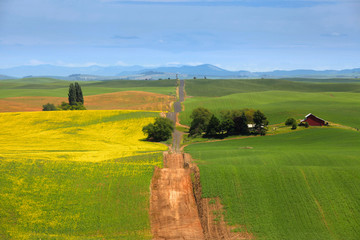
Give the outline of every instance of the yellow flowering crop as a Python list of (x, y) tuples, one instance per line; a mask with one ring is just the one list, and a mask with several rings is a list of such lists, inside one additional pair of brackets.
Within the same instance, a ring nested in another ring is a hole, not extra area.
[(112, 111), (96, 110), (98, 111), (65, 111), (43, 112), (0, 113), (0, 239), (151, 239), (151, 235), (148, 209), (149, 199), (149, 187), (154, 167), (162, 165), (162, 151), (167, 150), (165, 145), (144, 141), (145, 136), (142, 131), (143, 126), (153, 122), (155, 117), (159, 116), (158, 112), (110, 110)]
[(110, 160), (152, 152), (156, 152), (166, 150), (166, 146), (158, 143), (152, 143), (144, 141), (145, 136), (142, 131), (142, 127), (154, 121), (154, 117), (158, 116), (158, 112), (126, 111), (115, 110), (107, 111), (97, 110), (99, 111), (63, 111), (8, 113), (0, 113), (0, 159), (7, 160), (59, 160), (78, 161), (97, 162), (106, 160)]

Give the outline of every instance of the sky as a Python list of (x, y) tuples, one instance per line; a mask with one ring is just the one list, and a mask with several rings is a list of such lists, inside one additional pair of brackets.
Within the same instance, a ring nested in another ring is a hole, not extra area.
[(0, 68), (28, 65), (50, 64), (62, 66), (82, 66), (99, 65), (103, 66), (122, 65), (140, 65), (148, 67), (182, 65), (212, 64), (230, 70), (269, 71), (269, 70), (314, 69), (318, 70), (360, 68), (360, 0), (354, 0), (174, 0), (30, 0), (0, 0)]

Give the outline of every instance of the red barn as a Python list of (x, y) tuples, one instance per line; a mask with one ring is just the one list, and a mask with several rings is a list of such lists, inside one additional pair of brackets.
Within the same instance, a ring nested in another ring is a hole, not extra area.
[(311, 113), (310, 113), (304, 117), (306, 118), (300, 121), (303, 122), (301, 123), (306, 122), (311, 126), (321, 126), (328, 125), (328, 123), (324, 120), (320, 118), (317, 117)]

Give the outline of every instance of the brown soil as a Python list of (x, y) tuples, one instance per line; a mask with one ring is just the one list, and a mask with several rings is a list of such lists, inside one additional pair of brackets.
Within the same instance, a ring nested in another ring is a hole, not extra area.
[(40, 111), (42, 110), (42, 106), (48, 103), (52, 103), (55, 105), (59, 105), (63, 101), (67, 101), (67, 98), (63, 97), (44, 97), (36, 96), (32, 97), (30, 96), (28, 97), (16, 97), (4, 98), (0, 99), (0, 112), (14, 112), (35, 111)]
[[(171, 108), (171, 103), (174, 99), (174, 97), (166, 95), (154, 93), (137, 91), (125, 91), (121, 92), (117, 92), (95, 95), (85, 96), (85, 107), (90, 110), (104, 110), (125, 109), (140, 110), (163, 111), (169, 111)], [(52, 97), (28, 96), (26, 97), (13, 97), (0, 99), (0, 112), (37, 111), (41, 111), (44, 104), (51, 103), (58, 106), (62, 101), (66, 102), (69, 100), (65, 97)]]
[(164, 153), (164, 169), (156, 168), (154, 174), (151, 184), (150, 213), (151, 224), (153, 239), (157, 240), (190, 239), (199, 240), (204, 239), (203, 231), (198, 214), (197, 206), (194, 198), (191, 178), (190, 169), (184, 167), (183, 154), (170, 154)]
[(206, 240), (223, 239), (229, 239), (233, 240), (237, 239), (254, 239), (254, 236), (250, 233), (248, 233), (246, 226), (228, 226), (224, 220), (224, 210), (219, 198), (215, 198), (209, 199), (210, 198), (205, 198), (201, 199), (201, 203), (203, 211), (202, 222), (203, 225), (206, 230), (204, 231), (206, 235)]
[[(200, 174), (199, 169), (194, 163), (191, 158), (190, 154), (185, 153), (184, 156), (185, 165), (189, 166), (193, 179), (194, 194), (195, 198), (198, 208), (199, 215), (204, 234), (206, 240), (225, 239), (254, 239), (253, 235), (247, 231), (246, 226), (230, 226), (225, 222), (223, 213), (224, 213), (223, 207), (221, 203), (219, 198), (210, 199), (201, 197), (201, 191)], [(242, 230), (240, 231), (234, 231), (236, 230)]]
[(170, 102), (174, 101), (174, 97), (167, 95), (160, 94), (147, 92), (137, 91), (123, 91), (125, 92), (105, 93), (107, 94), (94, 95), (85, 97), (85, 105), (87, 109), (96, 110), (124, 109), (141, 110), (168, 111), (169, 111)]

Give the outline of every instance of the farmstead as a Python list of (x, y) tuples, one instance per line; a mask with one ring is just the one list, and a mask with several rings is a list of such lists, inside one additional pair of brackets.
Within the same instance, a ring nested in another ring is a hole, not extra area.
[(320, 118), (317, 117), (311, 113), (310, 113), (304, 117), (306, 118), (302, 120), (301, 119), (301, 123), (305, 123), (306, 122), (311, 126), (321, 126), (328, 125), (328, 123), (324, 120)]

